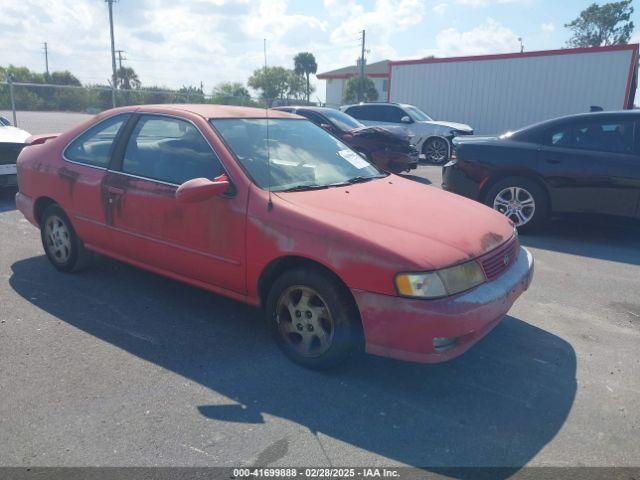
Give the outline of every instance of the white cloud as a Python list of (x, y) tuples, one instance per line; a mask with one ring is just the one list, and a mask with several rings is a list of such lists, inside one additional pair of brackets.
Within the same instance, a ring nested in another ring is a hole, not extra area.
[(533, 0), (456, 0), (456, 4), (477, 7), (483, 7), (499, 5), (517, 3), (529, 3)]
[(544, 32), (550, 33), (554, 31), (555, 31), (555, 26), (553, 22), (549, 22), (545, 23), (542, 23), (541, 26), (541, 30)]
[(438, 57), (473, 55), (514, 52), (519, 51), (520, 46), (517, 35), (510, 29), (491, 18), (487, 18), (483, 23), (470, 30), (461, 32), (454, 28), (450, 28), (443, 30), (436, 35), (436, 49), (423, 51), (423, 55), (434, 55)]
[(445, 12), (448, 6), (448, 4), (446, 3), (437, 3), (432, 9), (434, 12), (435, 13), (439, 15), (443, 15)]
[[(365, 29), (367, 37), (367, 48), (370, 52), (368, 58), (369, 62), (396, 57), (397, 52), (391, 45), (391, 40), (393, 35), (406, 30), (422, 22), (426, 7), (424, 0), (376, 0), (372, 9), (365, 9), (362, 5), (354, 4), (352, 8), (341, 8), (343, 20), (331, 33), (330, 37), (332, 45), (353, 45), (353, 51), (344, 50), (336, 60), (335, 66), (342, 66), (346, 63), (353, 63), (358, 54), (356, 46), (361, 31)], [(334, 4), (334, 0), (325, 0), (325, 4)]]

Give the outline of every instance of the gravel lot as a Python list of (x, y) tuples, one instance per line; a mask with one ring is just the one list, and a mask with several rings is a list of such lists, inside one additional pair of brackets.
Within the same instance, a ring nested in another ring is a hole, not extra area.
[[(379, 466), (507, 466), (517, 470), (523, 466), (640, 466), (640, 225), (636, 222), (612, 219), (574, 218), (553, 220), (543, 233), (521, 237), (537, 261), (533, 285), (494, 332), (459, 359), (440, 365), (415, 365), (365, 355), (334, 371), (321, 373), (304, 370), (286, 361), (269, 338), (257, 310), (105, 258), (78, 275), (57, 274), (43, 255), (38, 232), (15, 209), (12, 190), (0, 193), (0, 273), (0, 392), (0, 466), (162, 465)], [(439, 186), (439, 168), (422, 166), (415, 179)]]

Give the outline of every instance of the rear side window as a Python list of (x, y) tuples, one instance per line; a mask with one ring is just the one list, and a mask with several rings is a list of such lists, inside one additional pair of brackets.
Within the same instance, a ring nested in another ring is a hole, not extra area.
[(346, 113), (359, 120), (382, 121), (380, 113), (376, 106), (368, 105), (363, 105), (359, 106), (354, 106), (347, 109), (345, 113)]
[(556, 147), (615, 153), (632, 153), (634, 142), (634, 121), (612, 121), (596, 122), (592, 121), (560, 126), (547, 130), (545, 144)]
[(107, 168), (109, 163), (115, 140), (118, 133), (129, 118), (131, 114), (121, 114), (109, 118), (95, 125), (86, 131), (77, 138), (68, 146), (64, 152), (64, 157), (68, 160), (75, 162), (103, 168)]
[(616, 153), (632, 153), (634, 140), (634, 122), (630, 121), (611, 121), (602, 123), (596, 122), (579, 124), (574, 127), (576, 148), (580, 149)]
[(150, 115), (143, 115), (138, 121), (128, 141), (123, 160), (122, 172), (145, 178), (179, 185), (192, 178), (204, 178), (213, 179), (225, 172), (217, 156), (197, 128), (189, 122), (175, 118)]

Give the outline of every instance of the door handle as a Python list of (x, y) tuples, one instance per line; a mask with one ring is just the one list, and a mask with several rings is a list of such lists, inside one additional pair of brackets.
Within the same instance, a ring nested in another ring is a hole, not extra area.
[(546, 158), (545, 161), (550, 164), (558, 164), (562, 163), (562, 160), (557, 158)]
[(109, 186), (108, 188), (107, 186), (107, 190), (110, 195), (116, 196), (120, 196), (124, 194), (125, 192), (125, 190), (121, 188)]

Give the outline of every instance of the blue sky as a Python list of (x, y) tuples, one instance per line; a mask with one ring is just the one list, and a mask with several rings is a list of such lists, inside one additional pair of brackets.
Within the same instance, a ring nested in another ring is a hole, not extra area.
[[(522, 37), (527, 51), (563, 47), (570, 34), (563, 26), (592, 2), (575, 0), (181, 0), (120, 0), (114, 7), (116, 47), (126, 51), (124, 64), (135, 69), (144, 85), (162, 85), (173, 87), (204, 84), (206, 92), (222, 81), (245, 81), (263, 62), (263, 37), (268, 39), (268, 64), (292, 67), (292, 56), (299, 51), (310, 51), (316, 55), (320, 72), (353, 63), (359, 53), (359, 32), (364, 28), (367, 32), (368, 60), (418, 58), (428, 55), (447, 56), (513, 52), (519, 49), (518, 37)], [(47, 41), (50, 49), (50, 69), (55, 70), (70, 70), (86, 83), (105, 83), (111, 69), (107, 9), (103, 0), (0, 0), (0, 30), (4, 36), (0, 48), (0, 64), (24, 65), (35, 70), (45, 70), (41, 42)], [(321, 83), (317, 96), (322, 99), (325, 90)], [(640, 28), (640, 20), (636, 13), (633, 18)]]

